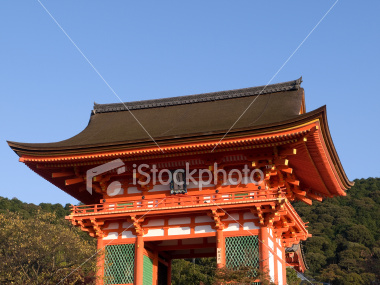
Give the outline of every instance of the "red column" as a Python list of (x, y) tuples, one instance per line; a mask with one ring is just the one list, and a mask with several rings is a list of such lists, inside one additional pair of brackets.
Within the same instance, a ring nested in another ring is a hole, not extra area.
[(158, 257), (158, 251), (156, 250), (154, 251), (153, 266), (153, 285), (156, 285), (158, 282), (158, 262), (159, 264)]
[(225, 242), (224, 238), (223, 231), (220, 227), (216, 232), (216, 238), (217, 256), (217, 268), (223, 268), (225, 265)]
[(172, 261), (170, 260), (168, 260), (167, 275), (167, 285), (171, 285), (171, 277), (172, 265)]
[(96, 277), (97, 275), (96, 281), (96, 285), (103, 285), (104, 273), (104, 255), (103, 240), (101, 237), (98, 237), (97, 240), (97, 248), (98, 252), (97, 257), (97, 272)]
[(260, 259), (261, 257), (260, 268), (261, 270), (268, 273), (269, 275), (269, 255), (268, 236), (268, 231), (266, 227), (260, 227), (259, 236), (259, 238), (261, 242), (259, 243), (260, 247)]
[(144, 246), (143, 235), (137, 235), (135, 246), (135, 280), (134, 284), (137, 285), (142, 285), (143, 283), (143, 258), (144, 258), (143, 254)]

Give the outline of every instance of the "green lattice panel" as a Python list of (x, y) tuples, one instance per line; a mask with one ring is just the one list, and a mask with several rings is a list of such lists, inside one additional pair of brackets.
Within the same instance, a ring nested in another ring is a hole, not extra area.
[(256, 275), (256, 271), (259, 267), (259, 243), (258, 236), (240, 236), (236, 237), (228, 237), (225, 239), (226, 261), (226, 266), (233, 269), (238, 269), (244, 267), (248, 267), (252, 268), (252, 276)]
[(152, 285), (153, 283), (153, 260), (149, 258), (150, 257), (144, 255), (143, 264), (143, 285)]
[(248, 196), (248, 193), (237, 193), (233, 196), (235, 196), (235, 200), (242, 199), (243, 199), (244, 196)]
[(119, 245), (109, 245), (105, 247), (104, 284), (128, 284), (134, 282), (134, 274), (135, 248), (134, 244), (121, 244)]

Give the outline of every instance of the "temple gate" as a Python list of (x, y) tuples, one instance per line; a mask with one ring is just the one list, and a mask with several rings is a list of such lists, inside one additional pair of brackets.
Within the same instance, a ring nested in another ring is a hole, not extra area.
[[(301, 271), (306, 270), (300, 249), (295, 247), (310, 236), (305, 224), (291, 205), (291, 201), (300, 200), (307, 204), (343, 194), (353, 185), (347, 178), (333, 144), (327, 123), (325, 106), (306, 113), (304, 94), (300, 79), (273, 85), (204, 94), (117, 104), (95, 104), (88, 126), (79, 134), (65, 141), (39, 144), (8, 142), (11, 148), (20, 156), (20, 160), (35, 172), (85, 204), (73, 207), (67, 219), (97, 239), (99, 252), (98, 261), (98, 284), (171, 284), (171, 263), (173, 259), (204, 257), (216, 257), (218, 267), (238, 268), (249, 265), (254, 275), (259, 270), (266, 270), (275, 284), (286, 284), (286, 267), (290, 265)], [(236, 121), (252, 100), (256, 100), (252, 106)], [(232, 129), (223, 137), (233, 124)]]

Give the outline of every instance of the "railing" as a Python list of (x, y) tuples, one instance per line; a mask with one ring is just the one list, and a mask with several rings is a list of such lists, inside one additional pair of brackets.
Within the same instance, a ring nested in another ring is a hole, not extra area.
[(192, 195), (188, 194), (167, 196), (162, 198), (150, 199), (149, 198), (131, 201), (86, 205), (72, 206), (72, 215), (79, 215), (97, 213), (116, 212), (123, 211), (144, 210), (142, 209), (162, 208), (185, 207), (200, 206), (206, 204), (232, 203), (234, 202), (238, 203), (253, 202), (261, 200), (275, 199), (279, 197), (279, 194), (277, 190), (259, 190), (257, 191), (226, 193), (219, 193), (200, 195)]

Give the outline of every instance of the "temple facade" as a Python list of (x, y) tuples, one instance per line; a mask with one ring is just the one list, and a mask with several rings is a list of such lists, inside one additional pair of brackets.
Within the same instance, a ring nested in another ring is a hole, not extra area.
[[(311, 236), (302, 220), (292, 206), (291, 201), (301, 201), (308, 204), (335, 196), (344, 196), (353, 183), (346, 176), (334, 147), (327, 123), (325, 106), (306, 113), (304, 91), (299, 80), (264, 86), (203, 94), (115, 104), (95, 104), (88, 126), (79, 134), (69, 139), (53, 143), (29, 143), (7, 142), (30, 169), (85, 204), (72, 207), (72, 213), (66, 218), (96, 239), (98, 244), (98, 284), (171, 284), (171, 263), (173, 259), (215, 257), (219, 268), (227, 267), (234, 269), (249, 267), (253, 276), (260, 270), (267, 272), (271, 280), (277, 284), (286, 284), (286, 266), (292, 266), (301, 272), (306, 269), (299, 243)], [(246, 109), (254, 99), (252, 106)]]

